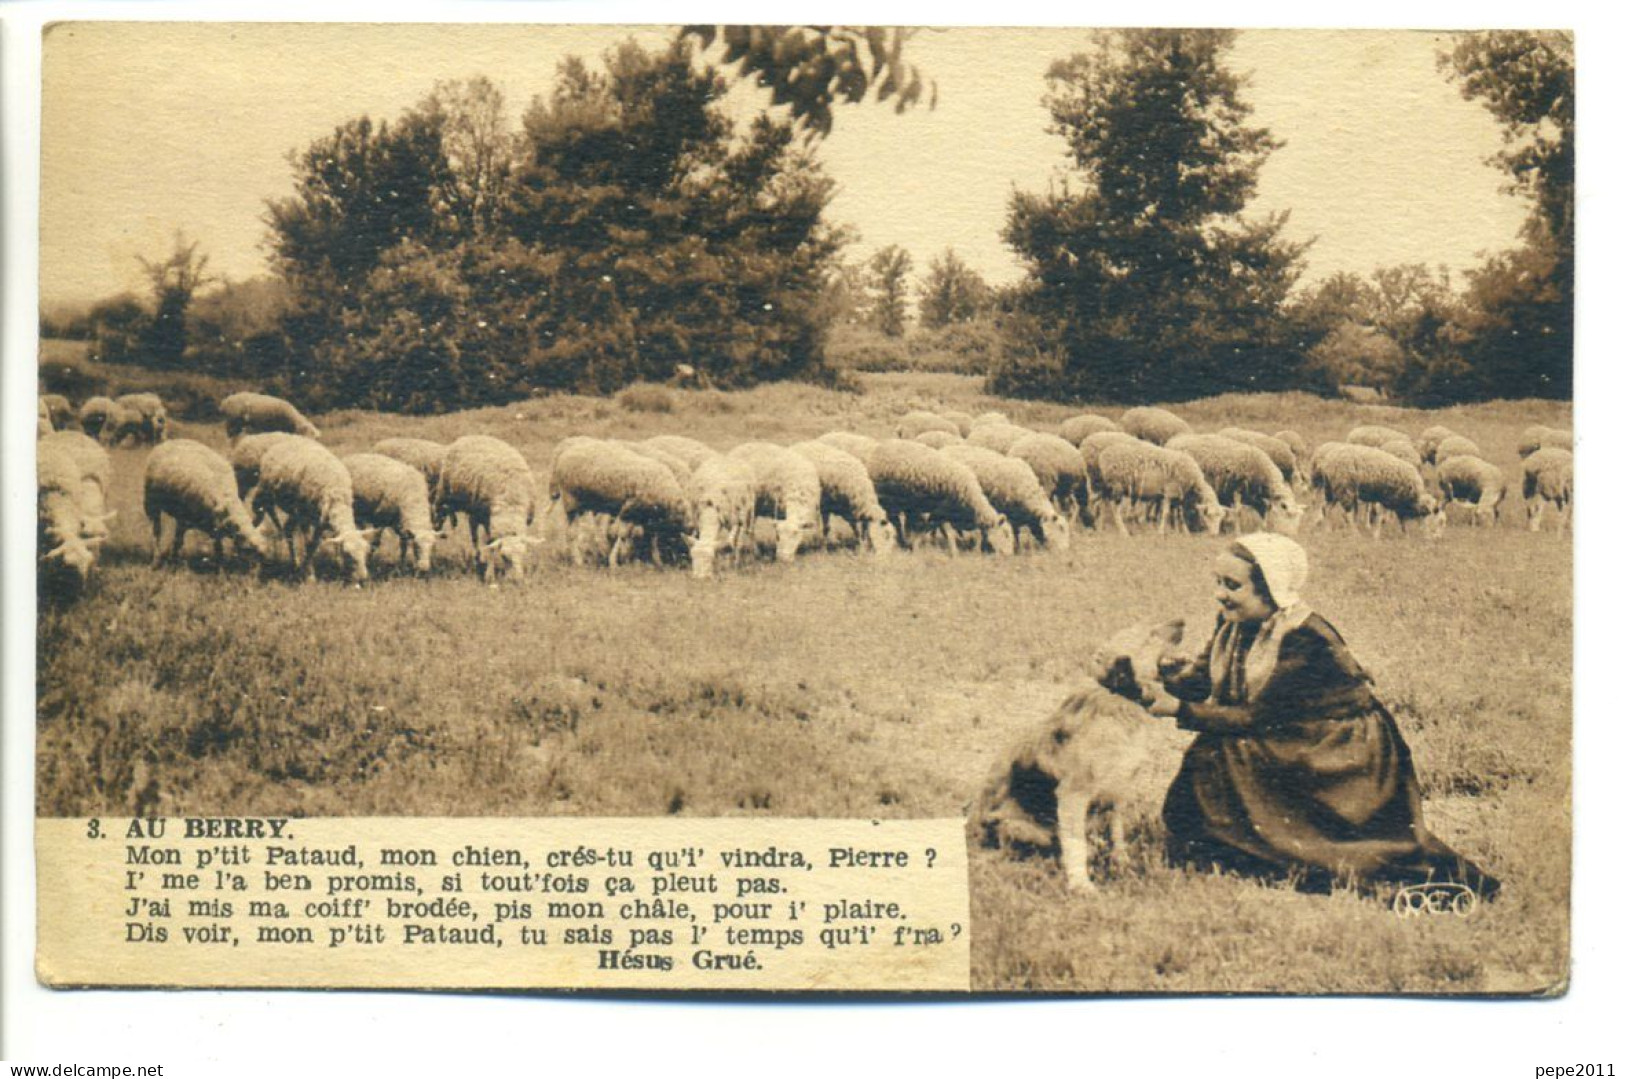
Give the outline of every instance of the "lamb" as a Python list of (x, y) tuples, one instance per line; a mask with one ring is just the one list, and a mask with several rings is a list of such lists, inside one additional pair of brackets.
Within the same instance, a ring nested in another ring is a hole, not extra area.
[(1218, 435), (1182, 435), (1167, 443), (1167, 449), (1188, 453), (1196, 462), (1221, 503), (1230, 505), (1235, 512), (1233, 519), (1239, 531), (1239, 510), (1246, 505), (1278, 531), (1292, 536), (1297, 533), (1304, 512), (1280, 470), (1262, 449)]
[(422, 475), (431, 492), (437, 487), (444, 467), (447, 449), (447, 444), (427, 439), (397, 437), (379, 440), (373, 447), (372, 452), (395, 460), (413, 467)]
[(1158, 445), (1164, 445), (1173, 438), (1183, 434), (1193, 433), (1191, 426), (1183, 419), (1164, 409), (1153, 407), (1134, 407), (1123, 413), (1120, 423), (1123, 431), (1137, 438)]
[(867, 463), (868, 457), (879, 443), (872, 437), (845, 431), (831, 431), (817, 437), (817, 441), (836, 447)]
[(791, 449), (811, 462), (817, 470), (821, 489), (820, 511), (827, 540), (831, 518), (837, 516), (845, 520), (855, 535), (879, 556), (889, 555), (897, 549), (896, 533), (882, 508), (867, 469), (858, 458), (826, 443), (808, 441), (791, 445)]
[(712, 574), (718, 548), (724, 541), (731, 548), (736, 563), (755, 521), (755, 473), (745, 461), (716, 453), (711, 457), (700, 461), (693, 471), (687, 495), (698, 529), (698, 537), (687, 537), (693, 575), (697, 578), (709, 578)]
[(976, 421), (969, 413), (957, 410), (944, 410), (937, 414), (955, 424), (961, 437), (967, 436)]
[(732, 448), (728, 455), (745, 462), (753, 469), (756, 479), (757, 515), (772, 515), (776, 520), (776, 559), (781, 562), (792, 562), (805, 535), (818, 525), (822, 493), (818, 468), (807, 458), (784, 447), (764, 442), (748, 442)]
[(1311, 481), (1327, 507), (1337, 505), (1349, 514), (1352, 523), (1361, 511), (1369, 517), (1373, 536), (1379, 535), (1384, 511), (1392, 512), (1405, 528), (1413, 520), (1421, 521), (1425, 536), (1436, 537), (1443, 525), (1443, 515), (1436, 500), (1426, 492), (1419, 470), (1376, 447), (1334, 442), (1322, 445), (1316, 452), (1312, 465)]
[(1468, 456), (1483, 457), (1482, 451), (1473, 441), (1463, 436), (1453, 435), (1440, 441), (1435, 449), (1434, 462), (1441, 465), (1454, 456)]
[(1011, 424), (981, 424), (974, 428), (966, 438), (968, 445), (990, 449), (1000, 454), (1006, 454), (1015, 443), (1028, 435), (1035, 433), (1029, 429)]
[(1547, 427), (1543, 425), (1532, 425), (1523, 431), (1518, 448), (1519, 456), (1525, 458), (1539, 450), (1547, 447), (1573, 450), (1573, 438), (1572, 431)]
[[(240, 553), (245, 546), (259, 560), (270, 556), (272, 546), (257, 527), (240, 495), (232, 464), (212, 449), (191, 439), (175, 439), (156, 447), (146, 461), (144, 477), (144, 509), (152, 528), (154, 545), (153, 566), (180, 559), (188, 531), (201, 531), (213, 540), (216, 569), (224, 569), (223, 540), (229, 536)], [(174, 531), (167, 553), (163, 541), (163, 519), (166, 515), (174, 521)]]
[(983, 547), (1005, 556), (1014, 551), (1014, 534), (1008, 519), (994, 509), (970, 468), (916, 441), (895, 439), (880, 442), (866, 462), (878, 496), (901, 542), (907, 545), (910, 523), (943, 531), (950, 553), (958, 553), (958, 530), (979, 532)]
[(100, 438), (105, 431), (109, 434), (108, 426), (117, 408), (114, 401), (104, 396), (93, 396), (82, 403), (79, 412), (79, 421), (81, 429), (91, 438)]
[(1094, 503), (1100, 496), (1103, 489), (1103, 481), (1099, 471), (1099, 456), (1106, 446), (1116, 444), (1134, 444), (1142, 441), (1122, 431), (1101, 431), (1086, 437), (1079, 446), (1080, 455), (1083, 459), (1088, 479), (1087, 504), (1085, 508), (1098, 528), (1099, 516), (1092, 508)]
[(1273, 437), (1284, 443), (1291, 449), (1300, 470), (1305, 467), (1311, 455), (1311, 451), (1308, 442), (1302, 435), (1291, 429), (1284, 429), (1276, 432)]
[(48, 394), (41, 396), (40, 400), (49, 417), (53, 430), (66, 430), (75, 418), (75, 411), (67, 398), (59, 394)]
[(914, 436), (914, 440), (935, 449), (941, 449), (945, 446), (950, 445), (964, 443), (966, 439), (956, 432), (951, 433), (943, 430), (928, 430)]
[(1445, 507), (1454, 502), (1462, 502), (1473, 505), (1475, 522), (1481, 525), (1499, 523), (1500, 507), (1506, 495), (1506, 486), (1500, 469), (1479, 457), (1470, 455), (1452, 456), (1438, 467), (1438, 478)]
[(1008, 520), (1014, 536), (1019, 540), (1022, 528), (1028, 529), (1043, 547), (1066, 551), (1071, 540), (1068, 522), (1059, 513), (1031, 467), (1025, 461), (975, 445), (966, 444), (946, 447), (944, 455), (969, 467), (993, 507)]
[(168, 412), (157, 394), (141, 392), (122, 395), (114, 400), (115, 410), (111, 418), (112, 435), (107, 439), (109, 445), (117, 446), (126, 436), (133, 438), (136, 443), (146, 442), (155, 445), (167, 438)]
[(404, 564), (410, 556), (417, 573), (429, 573), (432, 551), (439, 534), (431, 511), (429, 486), (422, 472), (411, 465), (379, 453), (362, 453), (344, 457), (342, 462), (350, 474), (353, 493), (353, 507), (357, 526), (375, 531), (372, 547), (375, 551), (384, 529), (394, 530), (400, 542), (399, 560)]
[[(434, 504), (442, 521), (458, 513), (467, 513), (477, 569), (482, 569), (485, 582), (494, 587), (500, 574), (510, 574), (517, 580), (523, 579), (526, 554), (533, 541), (527, 533), (536, 513), (536, 482), (528, 463), (518, 451), (498, 438), (480, 435), (462, 436), (449, 445), (440, 481), (434, 492)], [(486, 536), (484, 544), (479, 538), (482, 527)]]
[(93, 440), (77, 432), (56, 432), (37, 441), (38, 513), (37, 546), (41, 579), (48, 578), (58, 567), (69, 574), (72, 588), (87, 584), (102, 546), (108, 537), (107, 524), (114, 515), (105, 511), (105, 489), (109, 466), (105, 451)]
[(247, 502), (252, 502), (250, 492), (259, 484), (260, 466), (264, 455), (272, 445), (300, 436), (279, 432), (272, 432), (263, 434), (249, 435), (239, 439), (231, 448), (229, 462), (233, 470), (239, 497)]
[(718, 451), (698, 440), (685, 436), (668, 434), (655, 436), (643, 440), (642, 445), (661, 451), (678, 459), (692, 472), (698, 468), (701, 462), (719, 455)]
[(1227, 514), (1195, 461), (1189, 454), (1147, 442), (1136, 440), (1106, 444), (1099, 454), (1100, 496), (1113, 503), (1118, 531), (1126, 535), (1125, 511), (1143, 510), (1155, 514), (1159, 534), (1166, 532), (1171, 516), (1175, 524), (1217, 535)]
[(913, 438), (928, 431), (941, 431), (962, 437), (957, 424), (953, 421), (930, 412), (917, 410), (906, 413), (899, 422), (896, 434), (898, 438)]
[[(318, 442), (300, 435), (270, 444), (260, 459), (259, 481), (254, 490), (253, 507), (257, 515), (279, 511), (291, 555), (308, 580), (314, 580), (317, 549), (336, 550), (350, 580), (359, 583), (368, 579), (367, 558), (374, 534), (358, 529), (354, 520), (352, 483), (348, 471), (339, 459)], [(299, 560), (296, 544), (302, 534), (305, 541), (303, 558)]]
[(1119, 424), (1108, 417), (1086, 413), (1072, 416), (1061, 423), (1058, 435), (1076, 447), (1081, 445), (1084, 439), (1093, 434), (1105, 431), (1121, 431)]
[(1398, 440), (1410, 442), (1409, 436), (1393, 428), (1380, 425), (1361, 425), (1352, 429), (1346, 438), (1347, 443), (1375, 448), (1380, 448), (1384, 443)]
[[(659, 562), (663, 550), (674, 559), (683, 546), (681, 538), (690, 528), (691, 515), (688, 496), (675, 474), (664, 464), (624, 443), (578, 438), (565, 439), (556, 452), (549, 484), (549, 498), (563, 510), (567, 530), (583, 514), (602, 514), (611, 518), (614, 541), (608, 558), (612, 568), (619, 565), (624, 546), (638, 538), (647, 544), (650, 559)], [(582, 560), (579, 547), (571, 548), (577, 564)]]
[(1420, 470), (1424, 462), (1422, 455), (1409, 439), (1398, 439), (1382, 443), (1378, 448)]
[(1300, 475), (1298, 454), (1289, 443), (1278, 437), (1239, 427), (1230, 427), (1220, 430), (1220, 435), (1262, 450), (1280, 471), (1287, 483), (1294, 487), (1300, 486), (1304, 478)]
[(1089, 475), (1084, 457), (1074, 444), (1059, 436), (1035, 432), (1019, 440), (1010, 447), (1009, 455), (1027, 463), (1058, 510), (1064, 515), (1075, 519), (1081, 516), (1088, 499)]
[(1091, 875), (1091, 851), (1102, 851), (1101, 876), (1111, 877), (1113, 866), (1127, 857), (1130, 831), (1148, 832), (1154, 837), (1162, 830), (1161, 805), (1193, 736), (1146, 712), (1159, 669), (1173, 650), (1188, 650), (1200, 622), (1179, 620), (1150, 628), (1137, 626), (1116, 635), (1094, 653), (1088, 672), (1089, 682), (999, 759), (970, 814), (968, 825), (972, 841), (1023, 856), (1058, 857), (1070, 890), (1091, 895), (1099, 891)]
[(1416, 440), (1415, 448), (1424, 463), (1436, 464), (1435, 455), (1439, 443), (1455, 434), (1450, 428), (1442, 425), (1433, 425), (1423, 430)]
[(1541, 520), (1548, 505), (1555, 506), (1559, 514), (1559, 529), (1570, 515), (1573, 495), (1573, 455), (1571, 451), (1557, 447), (1541, 447), (1523, 460), (1523, 492), (1530, 531), (1539, 532)]
[(320, 439), (320, 431), (291, 403), (275, 396), (249, 392), (240, 392), (229, 395), (221, 402), (220, 409), (228, 438), (235, 440), (239, 435), (272, 432), (286, 432), (313, 439)]

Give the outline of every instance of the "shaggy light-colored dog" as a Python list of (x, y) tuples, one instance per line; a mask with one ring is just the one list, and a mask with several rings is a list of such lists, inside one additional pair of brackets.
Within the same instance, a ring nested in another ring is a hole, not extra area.
[(985, 846), (1002, 848), (1018, 855), (1059, 857), (1070, 890), (1086, 894), (1098, 891), (1091, 875), (1091, 851), (1100, 847), (1102, 876), (1110, 876), (1113, 860), (1125, 857), (1130, 829), (1161, 835), (1161, 804), (1193, 735), (1177, 728), (1173, 719), (1154, 717), (1147, 711), (1160, 671), (1189, 661), (1188, 650), (1202, 645), (1204, 622), (1183, 619), (1152, 626), (1139, 625), (1115, 635), (1097, 650), (1089, 667), (1090, 682), (1066, 700), (1040, 727), (1026, 734), (1000, 760), (970, 816), (971, 835)]

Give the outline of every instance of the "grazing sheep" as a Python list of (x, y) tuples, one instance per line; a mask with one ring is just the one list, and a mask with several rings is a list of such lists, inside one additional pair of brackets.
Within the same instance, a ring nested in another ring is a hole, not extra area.
[(39, 439), (37, 444), (38, 512), (37, 547), (41, 579), (49, 580), (58, 569), (69, 573), (70, 587), (83, 587), (89, 579), (100, 550), (108, 535), (107, 525), (114, 515), (105, 511), (105, 491), (110, 468), (106, 453), (95, 441), (77, 432), (56, 432)]
[(1382, 443), (1378, 448), (1420, 470), (1424, 462), (1421, 454), (1409, 439), (1398, 439)]
[(1029, 429), (1011, 424), (981, 424), (974, 428), (965, 440), (969, 445), (989, 449), (1000, 454), (1006, 454), (1015, 443), (1028, 435), (1036, 433)]
[[(337, 552), (349, 579), (358, 583), (368, 579), (367, 558), (374, 534), (355, 527), (351, 476), (341, 461), (320, 443), (302, 436), (292, 436), (268, 445), (260, 459), (259, 480), (254, 490), (253, 503), (256, 516), (278, 512), (296, 570), (302, 570), (307, 580), (315, 579), (315, 555), (320, 548)], [(298, 557), (297, 542), (304, 538), (303, 558)]]
[(1352, 524), (1363, 512), (1369, 519), (1373, 536), (1379, 535), (1384, 511), (1392, 512), (1404, 528), (1411, 521), (1421, 521), (1424, 535), (1436, 537), (1443, 525), (1443, 515), (1436, 500), (1426, 492), (1419, 470), (1378, 447), (1332, 442), (1318, 448), (1313, 459), (1311, 481), (1327, 507), (1335, 505), (1347, 512)]
[[(388, 438), (375, 443), (372, 452), (388, 457), (415, 468), (424, 478), (432, 499), (433, 493), (438, 487), (445, 460), (447, 444), (425, 439), (413, 438)], [(442, 518), (438, 507), (431, 504), (431, 519), (437, 533), (448, 522)], [(458, 523), (453, 516), (449, 524), (454, 526)]]
[(692, 473), (690, 487), (686, 492), (698, 530), (698, 537), (689, 539), (689, 551), (693, 576), (702, 579), (712, 576), (716, 555), (720, 546), (725, 542), (733, 553), (736, 564), (754, 524), (756, 504), (754, 471), (746, 461), (720, 454), (699, 461)]
[(979, 446), (967, 444), (947, 447), (941, 453), (969, 467), (993, 507), (1007, 519), (1018, 542), (1023, 528), (1028, 529), (1043, 547), (1066, 551), (1070, 543), (1070, 530), (1067, 520), (1061, 516), (1031, 467), (1025, 461)]
[(44, 399), (40, 398), (38, 406), (37, 438), (42, 438), (52, 433), (56, 430), (52, 422), (49, 408)]
[[(251, 504), (252, 500), (250, 492), (258, 485), (262, 458), (269, 448), (277, 443), (300, 436), (279, 432), (243, 436), (231, 448), (229, 462), (233, 470), (239, 497)], [(261, 519), (256, 515), (255, 524)]]
[(1442, 493), (1442, 502), (1445, 507), (1454, 502), (1462, 502), (1474, 506), (1474, 521), (1482, 526), (1499, 522), (1500, 507), (1507, 493), (1502, 470), (1481, 458), (1470, 455), (1452, 456), (1438, 467), (1438, 480)]
[(1125, 512), (1155, 515), (1159, 534), (1166, 532), (1170, 519), (1189, 530), (1218, 534), (1227, 513), (1191, 455), (1141, 440), (1109, 443), (1100, 450), (1098, 466), (1101, 482), (1098, 496), (1113, 503), (1118, 531), (1127, 535)]
[(916, 441), (892, 439), (878, 443), (866, 463), (878, 497), (901, 542), (908, 546), (910, 525), (918, 525), (920, 531), (941, 529), (951, 553), (958, 553), (958, 531), (978, 531), (983, 547), (1002, 555), (1014, 552), (1014, 534), (1009, 521), (994, 509), (971, 469)]
[(1074, 519), (1081, 516), (1088, 497), (1089, 475), (1083, 454), (1070, 442), (1059, 436), (1035, 432), (1019, 440), (1010, 447), (1009, 456), (1024, 461), (1032, 470), (1051, 501), (1062, 515)]
[[(609, 516), (614, 540), (608, 559), (612, 568), (620, 564), (622, 550), (630, 543), (646, 544), (650, 560), (659, 563), (663, 555), (674, 560), (686, 544), (682, 538), (690, 529), (689, 498), (676, 474), (662, 462), (625, 443), (579, 438), (566, 439), (556, 451), (549, 486), (549, 498), (562, 508), (567, 534), (575, 519), (588, 513)], [(578, 565), (582, 559), (579, 545), (572, 545), (572, 554)]]
[(430, 571), (432, 551), (439, 534), (431, 512), (429, 485), (421, 471), (409, 464), (378, 453), (362, 453), (345, 457), (341, 460), (351, 475), (353, 506), (357, 527), (374, 531), (372, 549), (376, 550), (385, 529), (395, 531), (400, 543), (399, 561), (404, 563), (410, 558), (418, 573)]
[(1165, 448), (1189, 454), (1196, 462), (1221, 503), (1232, 507), (1234, 526), (1240, 531), (1240, 509), (1244, 506), (1251, 509), (1276, 530), (1289, 535), (1297, 534), (1303, 511), (1282, 473), (1263, 449), (1219, 435), (1193, 435), (1180, 436), (1170, 441)]
[(1111, 877), (1112, 863), (1127, 858), (1130, 830), (1147, 833), (1154, 843), (1162, 829), (1161, 806), (1193, 736), (1146, 711), (1164, 656), (1192, 645), (1202, 623), (1180, 620), (1152, 628), (1135, 627), (1115, 635), (1094, 654), (1088, 671), (1089, 681), (1040, 725), (1022, 735), (1010, 750), (1000, 756), (968, 819), (971, 841), (1020, 856), (1058, 857), (1070, 890), (1091, 894), (1098, 891), (1090, 872), (1091, 852), (1102, 853), (1101, 876)]
[(887, 555), (897, 550), (897, 537), (880, 503), (867, 469), (857, 457), (826, 443), (807, 441), (791, 445), (791, 449), (811, 462), (817, 470), (821, 489), (820, 511), (826, 542), (832, 517), (841, 517), (861, 542), (866, 544), (878, 555)]
[(692, 473), (703, 461), (719, 455), (719, 451), (695, 439), (685, 436), (668, 434), (655, 436), (643, 440), (642, 445), (661, 451), (681, 461)]
[(239, 435), (272, 432), (285, 432), (313, 439), (320, 438), (320, 432), (294, 405), (278, 397), (258, 393), (240, 392), (229, 395), (221, 402), (220, 409), (228, 438), (235, 440)]
[(818, 468), (807, 458), (782, 446), (764, 442), (747, 442), (732, 448), (727, 455), (746, 462), (755, 471), (757, 516), (771, 516), (776, 521), (776, 559), (781, 562), (791, 562), (806, 534), (818, 526), (822, 492)]
[(117, 410), (116, 402), (104, 396), (93, 396), (82, 403), (79, 412), (79, 424), (84, 433), (93, 438), (101, 438), (104, 432), (111, 433), (108, 429), (111, 420)]
[(940, 431), (960, 436), (959, 427), (955, 422), (931, 412), (916, 410), (905, 414), (898, 424), (896, 436), (900, 438), (913, 438), (928, 431)]
[[(187, 439), (175, 439), (157, 446), (147, 458), (143, 485), (144, 509), (152, 528), (154, 545), (153, 566), (181, 558), (187, 532), (196, 530), (205, 533), (213, 540), (216, 569), (224, 569), (224, 539), (229, 537), (240, 554), (245, 547), (261, 560), (271, 554), (271, 545), (257, 527), (241, 498), (233, 466), (217, 452), (201, 443)], [(174, 531), (167, 553), (163, 541), (163, 519), (166, 515), (174, 521)]]
[[(488, 584), (495, 585), (500, 574), (511, 574), (516, 580), (523, 579), (525, 559), (533, 540), (527, 533), (536, 513), (536, 481), (525, 458), (509, 444), (491, 436), (463, 435), (448, 446), (440, 482), (433, 495), (441, 521), (459, 513), (467, 513), (476, 564)], [(480, 529), (485, 531), (485, 542), (480, 541)]]
[(1277, 437), (1244, 428), (1230, 427), (1219, 431), (1220, 435), (1262, 450), (1277, 467), (1288, 484), (1297, 487), (1304, 481), (1300, 474), (1298, 454), (1289, 443)]
[(951, 433), (943, 430), (928, 430), (914, 436), (914, 440), (937, 450), (949, 445), (962, 443), (966, 440), (956, 432)]
[(1061, 423), (1058, 436), (1077, 447), (1089, 436), (1096, 433), (1121, 430), (1120, 424), (1107, 417), (1096, 414), (1085, 413), (1070, 417)]
[(58, 431), (67, 429), (76, 417), (75, 411), (68, 399), (60, 394), (47, 394), (40, 397), (41, 404), (47, 412), (53, 429)]
[(1276, 432), (1273, 437), (1284, 443), (1291, 449), (1300, 471), (1304, 470), (1311, 455), (1311, 449), (1306, 439), (1296, 431), (1289, 429), (1284, 429)]
[(110, 420), (111, 434), (106, 440), (109, 445), (116, 446), (127, 436), (139, 444), (143, 442), (155, 445), (167, 438), (168, 416), (167, 411), (161, 400), (155, 393), (128, 393), (115, 399), (115, 410)]
[(968, 413), (957, 410), (944, 410), (937, 414), (955, 424), (961, 437), (966, 436), (974, 425), (975, 419)]
[(878, 443), (874, 438), (856, 433), (844, 431), (831, 431), (819, 436), (816, 441), (831, 445), (852, 455), (867, 464), (867, 459)]
[(1423, 430), (1416, 440), (1415, 447), (1422, 461), (1428, 464), (1436, 464), (1435, 455), (1439, 443), (1455, 434), (1450, 428), (1442, 425), (1433, 425)]
[(1182, 434), (1189, 434), (1194, 431), (1185, 420), (1164, 409), (1153, 407), (1134, 407), (1123, 413), (1120, 423), (1123, 431), (1137, 438), (1158, 445), (1164, 445), (1172, 439)]
[(636, 442), (621, 440), (614, 440), (635, 452), (667, 467), (678, 481), (680, 487), (687, 488), (692, 476), (692, 467), (688, 465), (684, 459), (661, 448), (649, 445), (645, 442)]
[(1572, 431), (1547, 427), (1543, 425), (1532, 425), (1524, 430), (1520, 439), (1518, 451), (1520, 457), (1527, 457), (1543, 448), (1557, 448), (1573, 451), (1573, 438)]
[(1549, 504), (1559, 512), (1559, 530), (1570, 516), (1573, 494), (1573, 455), (1571, 451), (1557, 447), (1541, 447), (1523, 460), (1523, 492), (1530, 531), (1538, 532), (1543, 515)]
[[(1011, 425), (1012, 421), (1003, 411), (989, 411), (978, 414), (971, 420), (971, 431), (978, 427), (989, 425), (996, 425), (1000, 426)], [(962, 432), (968, 440), (970, 431)]]
[(1392, 441), (1410, 441), (1409, 436), (1393, 428), (1380, 425), (1361, 425), (1352, 429), (1346, 438), (1347, 443), (1375, 448), (1380, 448), (1384, 443)]
[(1106, 446), (1117, 444), (1134, 444), (1142, 441), (1122, 431), (1101, 431), (1087, 436), (1079, 446), (1080, 455), (1083, 459), (1088, 480), (1087, 501), (1084, 510), (1095, 526), (1099, 526), (1101, 519), (1095, 507), (1103, 489), (1103, 482), (1099, 470), (1099, 456)]
[(1434, 462), (1441, 465), (1454, 456), (1466, 456), (1483, 457), (1482, 451), (1473, 441), (1463, 436), (1452, 435), (1439, 442), (1435, 449)]

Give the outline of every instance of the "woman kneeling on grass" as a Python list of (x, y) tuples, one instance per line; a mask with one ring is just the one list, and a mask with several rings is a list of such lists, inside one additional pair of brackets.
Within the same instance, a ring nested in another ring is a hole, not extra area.
[(1299, 544), (1280, 534), (1244, 536), (1219, 555), (1216, 568), (1219, 618), (1205, 654), (1164, 667), (1164, 687), (1150, 710), (1200, 734), (1188, 749), (1163, 806), (1173, 861), (1267, 876), (1301, 873), (1308, 885), (1323, 887), (1341, 876), (1365, 882), (1451, 881), (1490, 899), (1500, 884), (1431, 834), (1423, 824), (1419, 787), (1408, 749), (1391, 714), (1374, 695), (1368, 677), (1334, 628), (1302, 602), (1299, 593), (1308, 575), (1308, 557)]

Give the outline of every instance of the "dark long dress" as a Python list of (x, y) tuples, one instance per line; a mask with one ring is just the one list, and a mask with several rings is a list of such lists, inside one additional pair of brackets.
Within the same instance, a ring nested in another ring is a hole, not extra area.
[(1362, 881), (1449, 881), (1466, 885), (1488, 899), (1500, 884), (1431, 834), (1423, 825), (1420, 794), (1410, 753), (1392, 716), (1373, 694), (1368, 678), (1333, 627), (1313, 613), (1281, 637), (1277, 664), (1253, 699), (1248, 699), (1243, 667), (1258, 627), (1245, 627), (1227, 670), (1212, 673), (1207, 657), (1167, 680), (1169, 690), (1182, 700), (1177, 719), (1182, 728), (1199, 731), (1165, 800), (1164, 811), (1172, 859), (1267, 874), (1298, 871), (1312, 884), (1350, 875)]

